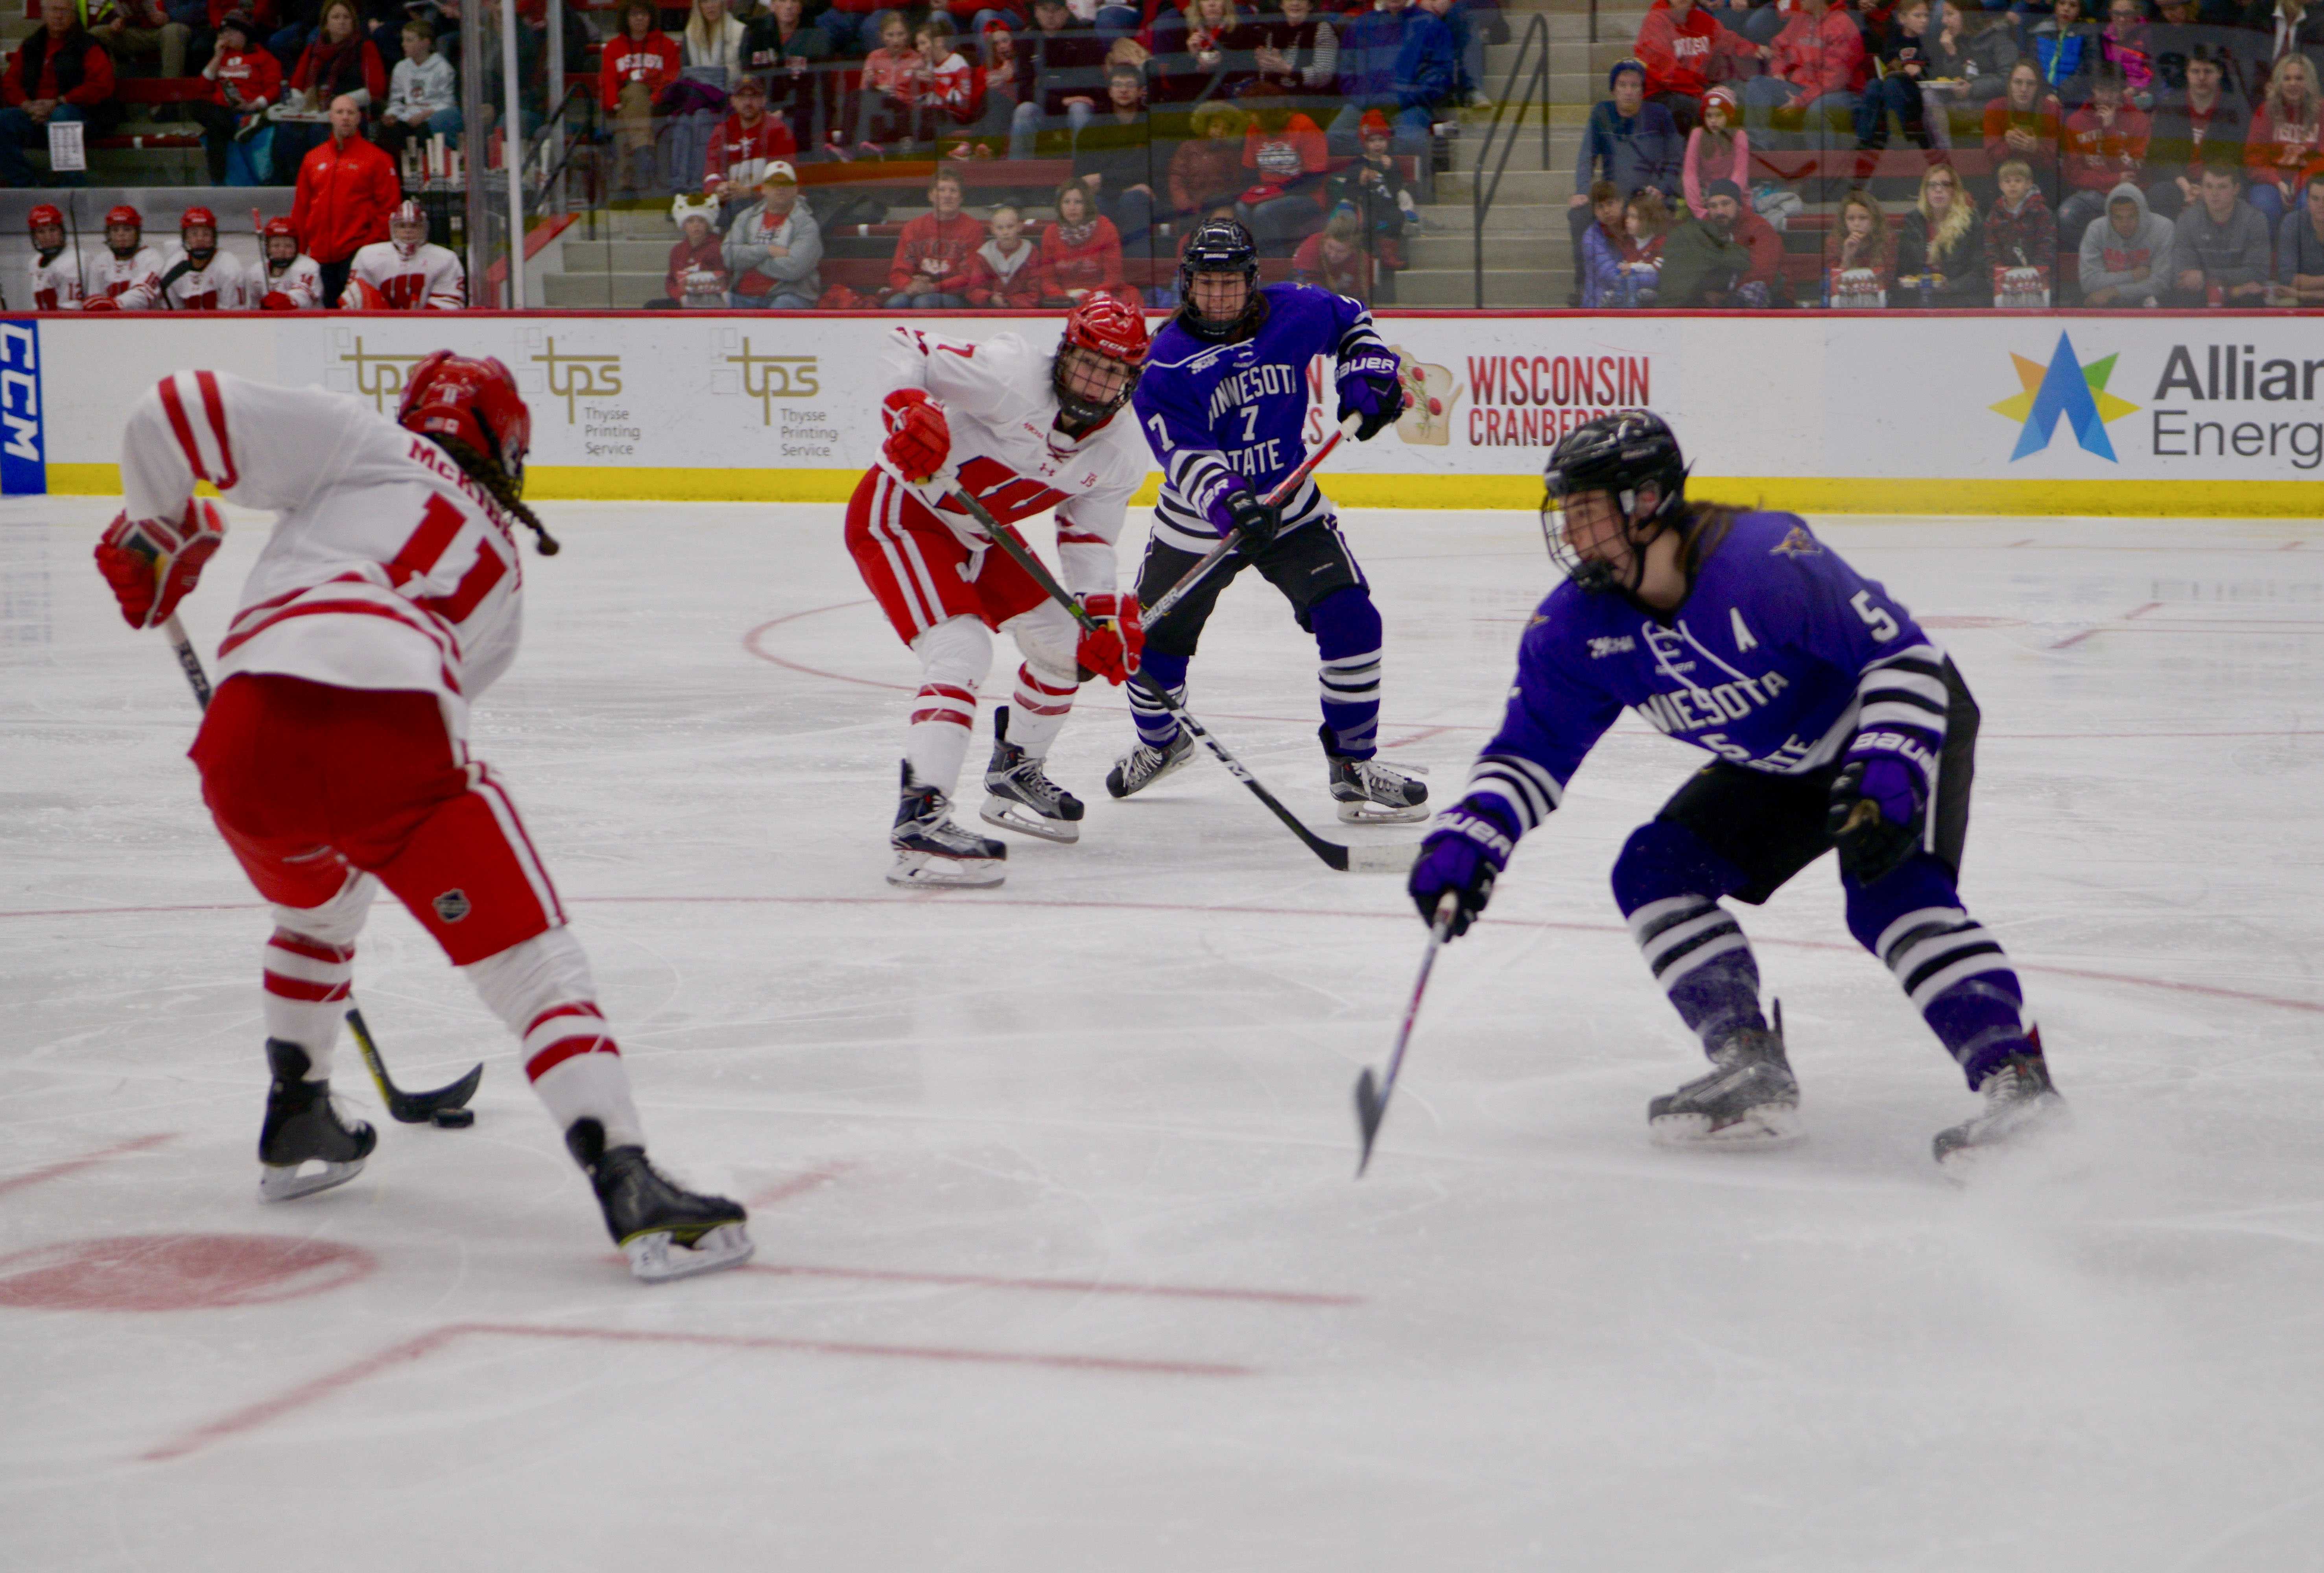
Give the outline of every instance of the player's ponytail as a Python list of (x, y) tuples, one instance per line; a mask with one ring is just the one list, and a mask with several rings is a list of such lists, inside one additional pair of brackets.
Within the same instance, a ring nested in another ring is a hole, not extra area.
[(466, 475), (483, 487), (500, 505), (536, 533), (538, 552), (543, 557), (558, 555), (562, 547), (522, 501), (514, 483), (500, 464), (458, 438), (430, 432), (429, 437), (456, 462)]
[(1729, 505), (1699, 502), (1688, 504), (1681, 524), (1681, 553), (1680, 565), (1690, 587), (1693, 584), (1703, 562), (1720, 547), (1742, 510)]

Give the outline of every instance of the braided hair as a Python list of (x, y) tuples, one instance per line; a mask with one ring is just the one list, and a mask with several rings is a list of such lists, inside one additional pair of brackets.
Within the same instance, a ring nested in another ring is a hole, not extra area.
[(500, 505), (536, 533), (538, 553), (544, 557), (558, 555), (562, 546), (521, 499), (517, 485), (499, 461), (482, 453), (459, 438), (431, 433), (429, 437), (453, 459), (466, 475), (483, 487)]

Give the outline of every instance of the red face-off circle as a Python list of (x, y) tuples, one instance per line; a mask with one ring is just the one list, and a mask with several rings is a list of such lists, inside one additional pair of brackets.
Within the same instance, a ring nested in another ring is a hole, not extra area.
[(39, 1247), (0, 1257), (0, 1307), (42, 1310), (152, 1311), (231, 1307), (288, 1301), (327, 1292), (369, 1275), (378, 1264), (367, 1251), (326, 1242), (254, 1235), (152, 1235), (77, 1241)]

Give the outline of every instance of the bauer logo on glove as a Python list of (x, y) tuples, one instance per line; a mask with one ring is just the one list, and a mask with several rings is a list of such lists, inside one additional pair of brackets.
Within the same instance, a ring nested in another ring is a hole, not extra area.
[(96, 560), (131, 627), (147, 630), (167, 620), (198, 581), (204, 566), (222, 543), (226, 522), (216, 504), (205, 499), (189, 500), (181, 520), (174, 524), (160, 520), (130, 520), (125, 511), (114, 520), (94, 552)]

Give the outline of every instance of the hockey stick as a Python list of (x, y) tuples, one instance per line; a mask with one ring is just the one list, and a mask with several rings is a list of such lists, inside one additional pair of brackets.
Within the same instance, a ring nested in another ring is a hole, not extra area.
[[(397, 1088), (391, 1079), (358, 1008), (351, 1006), (345, 1015), (364, 1061), (391, 1116), (401, 1123), (432, 1123), (453, 1127), (473, 1123), (474, 1114), (465, 1107), (478, 1087), (484, 1067), (481, 1062), (453, 1083), (429, 1092), (410, 1093)], [(200, 708), (208, 709), (214, 694), (201, 661), (178, 616), (173, 612), (161, 626)]]
[[(1151, 606), (1143, 610), (1143, 621), (1149, 630), (1169, 613), (1230, 553), (1240, 546), (1240, 536), (1231, 532), (1196, 563)], [(1351, 416), (1341, 423), (1297, 468), (1265, 497), (1265, 504), (1278, 508), (1293, 495), (1326, 457), (1359, 427), (1360, 417)]]
[(1354, 1093), (1361, 1143), (1357, 1178), (1365, 1174), (1388, 1099), (1392, 1096), (1400, 1068), (1434, 964), (1457, 909), (1458, 894), (1448, 890), (1440, 899), (1429, 934), (1419, 972), (1383, 1078), (1377, 1081), (1370, 1066), (1361, 1071)]
[[(1327, 866), (1340, 871), (1401, 873), (1408, 871), (1417, 851), (1416, 846), (1350, 847), (1319, 837), (1274, 796), (1167, 688), (1141, 670), (1130, 678), (1164, 707)], [(982, 504), (963, 487), (949, 493), (982, 525), (1002, 551), (1022, 568), (1046, 593), (1065, 609), (1084, 632), (1099, 632), (1099, 624), (1014, 533), (998, 522)]]

